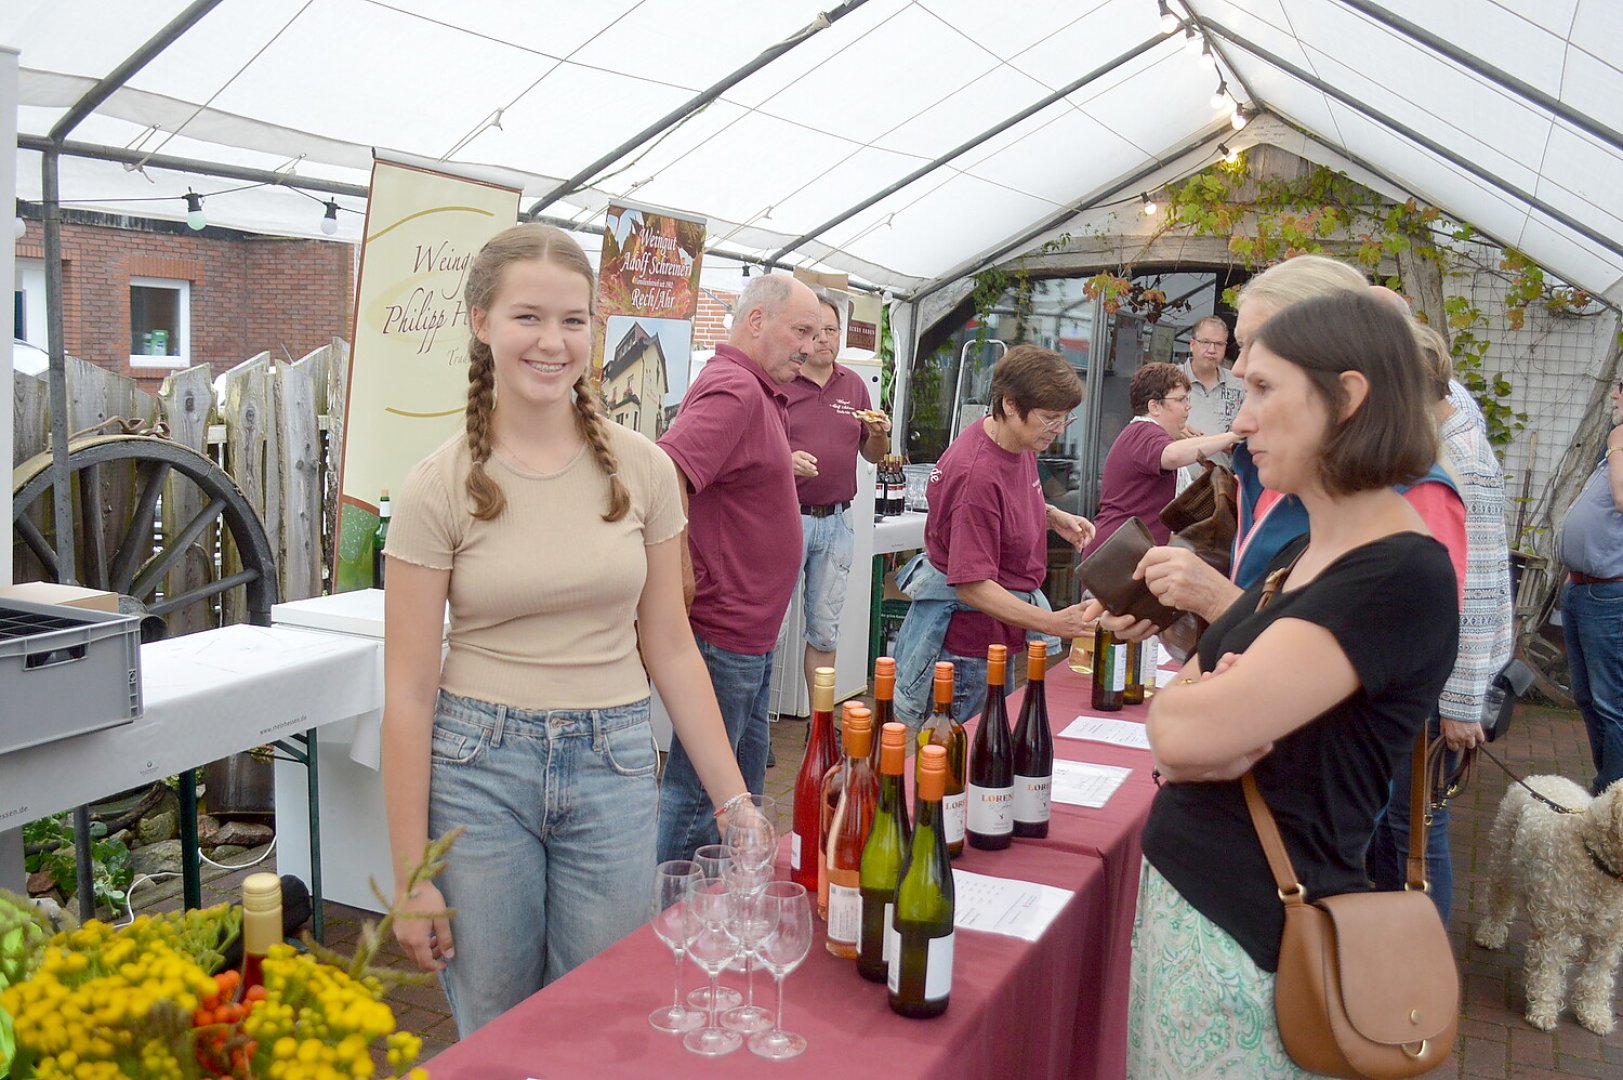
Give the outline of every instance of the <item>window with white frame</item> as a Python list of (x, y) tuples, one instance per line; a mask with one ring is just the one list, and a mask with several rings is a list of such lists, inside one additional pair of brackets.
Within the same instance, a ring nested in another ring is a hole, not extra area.
[(190, 281), (132, 276), (130, 280), (130, 362), (133, 367), (187, 367), (190, 346), (189, 313)]

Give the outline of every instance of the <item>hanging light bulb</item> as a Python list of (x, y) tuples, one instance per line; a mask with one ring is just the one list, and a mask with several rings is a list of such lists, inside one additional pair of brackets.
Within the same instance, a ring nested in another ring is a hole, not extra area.
[(1192, 26), (1186, 26), (1184, 45), (1186, 52), (1192, 55), (1198, 55), (1202, 46), (1202, 39), (1196, 32)]
[(1238, 151), (1223, 143), (1219, 143), (1218, 149), (1223, 156), (1225, 162), (1232, 164), (1237, 162), (1239, 155)]
[(186, 223), (194, 231), (203, 229), (207, 223), (202, 207), (202, 198), (190, 189), (184, 197), (187, 207)]
[(1210, 106), (1215, 111), (1223, 110), (1232, 106), (1232, 99), (1229, 95), (1225, 80), (1220, 78), (1218, 86), (1210, 99)]
[(1217, 65), (1215, 55), (1209, 42), (1205, 42), (1199, 57), (1203, 66), (1210, 70), (1215, 70)]
[(1231, 127), (1237, 131), (1243, 129), (1247, 124), (1250, 118), (1250, 111), (1246, 106), (1237, 104), (1230, 118)]
[(1145, 216), (1152, 216), (1157, 213), (1158, 207), (1157, 203), (1152, 200), (1147, 193), (1141, 194), (1142, 204), (1142, 211)]
[(1160, 31), (1164, 34), (1169, 34), (1175, 31), (1179, 24), (1179, 20), (1169, 7), (1167, 0), (1158, 0), (1159, 24)]
[(329, 199), (325, 204), (325, 213), (320, 225), (322, 233), (329, 236), (335, 235), (338, 230), (338, 224), (337, 217), (339, 208), (335, 200)]

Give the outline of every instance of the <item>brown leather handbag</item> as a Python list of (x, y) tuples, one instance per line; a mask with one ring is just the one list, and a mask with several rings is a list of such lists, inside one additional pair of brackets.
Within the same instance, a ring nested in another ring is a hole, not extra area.
[(1352, 893), (1311, 901), (1297, 877), (1273, 817), (1249, 771), (1241, 780), (1247, 804), (1286, 911), (1276, 982), (1276, 1019), (1287, 1054), (1301, 1067), (1324, 1076), (1386, 1080), (1423, 1074), (1448, 1060), (1455, 1044), (1459, 1007), (1459, 977), (1445, 927), (1425, 888), (1426, 747), (1423, 733), (1417, 736), (1412, 758), (1410, 847), (1405, 891)]

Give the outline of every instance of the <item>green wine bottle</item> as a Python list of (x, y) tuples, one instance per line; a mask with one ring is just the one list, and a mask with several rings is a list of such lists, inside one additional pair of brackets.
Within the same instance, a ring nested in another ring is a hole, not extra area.
[(917, 781), (917, 820), (897, 889), (891, 926), (888, 998), (892, 1010), (911, 1019), (939, 1016), (948, 1008), (951, 986), (954, 948), (954, 889), (944, 832), (942, 799), (948, 780), (947, 749), (933, 744), (920, 748)]
[(859, 877), (861, 916), (857, 961), (859, 973), (870, 981), (883, 982), (887, 980), (889, 962), (888, 933), (901, 866), (908, 849), (911, 831), (903, 786), (903, 771), (905, 767), (907, 730), (904, 724), (889, 722), (881, 728), (879, 768), (880, 782), (878, 803), (868, 837), (862, 852)]

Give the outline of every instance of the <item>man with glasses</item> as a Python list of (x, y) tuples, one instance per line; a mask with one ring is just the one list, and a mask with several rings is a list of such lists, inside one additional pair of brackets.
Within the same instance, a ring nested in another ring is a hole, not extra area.
[(1226, 429), (1214, 435), (1185, 436), (1191, 407), (1191, 381), (1179, 366), (1168, 363), (1151, 363), (1137, 369), (1128, 390), (1133, 417), (1108, 451), (1103, 470), (1095, 537), (1083, 554), (1084, 558), (1130, 518), (1139, 517), (1148, 527), (1157, 544), (1166, 545), (1171, 533), (1160, 519), (1160, 512), (1176, 495), (1176, 470), (1197, 461), (1202, 454), (1208, 457), (1227, 451), (1239, 438)]
[(863, 376), (834, 361), (841, 346), (841, 300), (831, 293), (818, 291), (821, 321), (818, 338), (803, 367), (783, 389), (788, 401), (788, 430), (803, 533), (801, 568), (805, 625), (804, 671), (809, 692), (816, 667), (833, 667), (854, 542), (848, 511), (856, 493), (856, 454), (877, 463), (887, 450), (890, 423), (883, 413), (870, 410), (870, 397)]
[[(1190, 347), (1190, 359), (1181, 366), (1190, 383), (1190, 406), (1187, 425), (1191, 434), (1219, 434), (1228, 432), (1244, 398), (1244, 383), (1223, 366), (1229, 339), (1227, 324), (1219, 316), (1211, 315), (1198, 320), (1193, 330)], [(1229, 454), (1215, 455), (1224, 464), (1229, 464)]]

